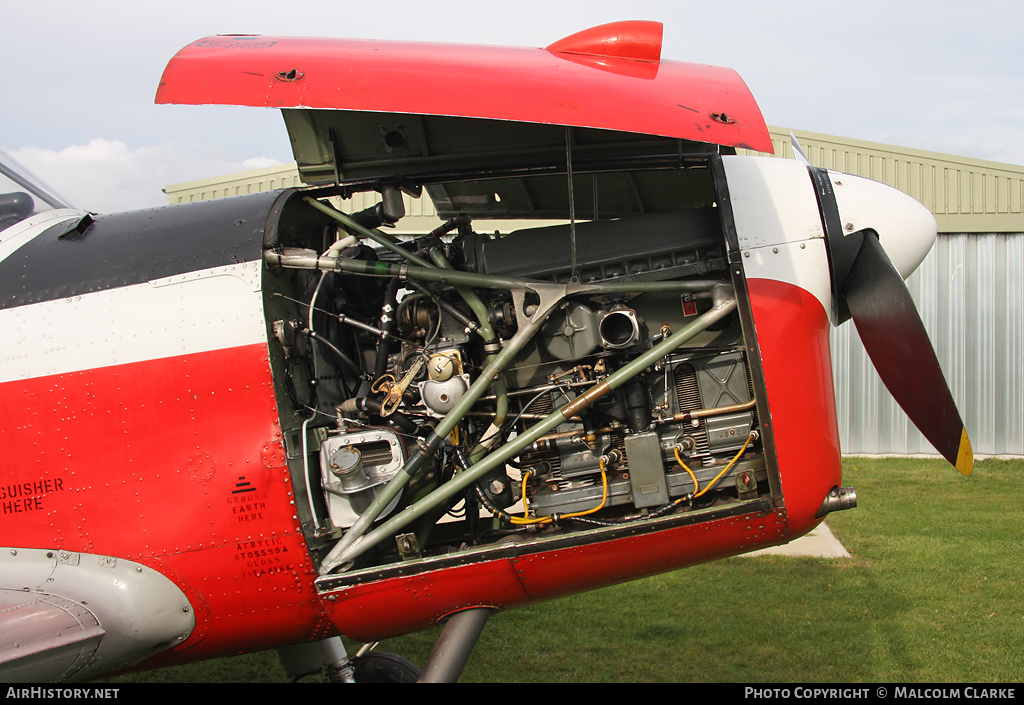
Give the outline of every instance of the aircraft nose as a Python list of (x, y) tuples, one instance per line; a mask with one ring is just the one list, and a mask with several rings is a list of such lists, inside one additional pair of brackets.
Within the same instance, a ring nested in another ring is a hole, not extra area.
[(878, 232), (879, 241), (891, 262), (905, 280), (919, 266), (931, 248), (937, 235), (937, 225), (934, 217), (926, 207), (908, 195), (894, 188), (870, 179), (837, 172), (829, 171), (844, 232), (846, 234), (869, 228)]

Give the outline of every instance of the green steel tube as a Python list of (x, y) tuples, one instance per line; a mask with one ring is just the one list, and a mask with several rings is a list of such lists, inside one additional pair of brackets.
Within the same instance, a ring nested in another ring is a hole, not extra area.
[[(413, 266), (388, 263), (343, 259), (337, 256), (318, 256), (315, 251), (298, 249), (290, 254), (269, 250), (264, 253), (267, 263), (274, 266), (310, 269), (332, 269), (350, 274), (409, 278), (419, 280), (480, 288), (499, 289), (533, 288), (538, 285), (552, 286), (557, 282), (531, 280), (518, 277), (507, 277), (450, 270), (440, 271), (429, 262), (393, 243), (382, 234), (371, 230), (357, 223), (345, 214), (306, 196), (307, 202), (347, 226), (413, 263)], [(627, 282), (566, 283), (568, 296), (610, 293), (664, 292), (701, 292), (724, 282), (716, 280), (681, 280), (683, 281)]]
[[(490, 323), (485, 305), (473, 290), (461, 285), (456, 285), (456, 290), (471, 308), (478, 319), (479, 325), (477, 332), (486, 343), (496, 340), (497, 336)], [(503, 377), (499, 375), (492, 384), (496, 400), (495, 416), (492, 422), (492, 428), (499, 429), (507, 417), (508, 405), (507, 388)], [(443, 253), (438, 249), (433, 249), (430, 254), (436, 265), (441, 268), (449, 270), (454, 269)], [(486, 454), (487, 450), (485, 443), (481, 442), (470, 453), (471, 461), (475, 463)], [(495, 353), (489, 353), (485, 356), (489, 363), (494, 359)], [(493, 433), (490, 428), (484, 434)]]
[(329, 205), (307, 196), (302, 199), (318, 210), (333, 218), (347, 227), (372, 240), (389, 250), (405, 258), (419, 266), (429, 268), (434, 268), (431, 264), (425, 260), (392, 242), (384, 236), (358, 223), (348, 216)]
[(627, 282), (600, 282), (580, 285), (578, 290), (571, 291), (570, 294), (583, 293), (591, 294), (614, 293), (657, 292), (697, 292), (704, 291), (723, 282), (715, 280), (683, 280), (681, 281)]
[(392, 263), (338, 258), (335, 263), (335, 270), (347, 273), (391, 277), (405, 276), (417, 280), (482, 288), (507, 290), (521, 288), (529, 288), (538, 282), (522, 279), (477, 274), (453, 270), (441, 270), (433, 266), (426, 267), (401, 265)]
[(488, 447), (486, 443), (491, 435), (497, 433), (506, 420), (508, 412), (508, 402), (507, 389), (503, 379), (500, 378), (494, 381), (493, 387), (495, 391), (496, 399), (496, 404), (495, 415), (492, 421), (492, 425), (485, 431), (480, 443), (470, 452), (470, 461), (474, 463), (486, 454)]
[(464, 471), (426, 497), (405, 509), (380, 526), (354, 542), (330, 561), (325, 560), (321, 568), (322, 573), (351, 560), (431, 510), (509, 459), (517, 455), (540, 437), (564, 422), (609, 392), (617, 388), (736, 309), (736, 298), (731, 298), (718, 304), (685, 327), (624, 366), (579, 397), (559, 409), (515, 439)]
[[(517, 278), (466, 272), (455, 270), (443, 270), (433, 266), (428, 268), (420, 266), (337, 258), (333, 268), (346, 273), (390, 277), (402, 276), (417, 280), (489, 289), (528, 289), (538, 285), (552, 286), (556, 283)], [(715, 280), (692, 280), (688, 281), (643, 282), (612, 282), (577, 285), (567, 284), (567, 296), (609, 293), (665, 292), (700, 292), (726, 282)]]
[[(479, 324), (478, 332), (485, 341), (489, 341), (497, 337), (488, 319), (486, 307), (478, 296), (469, 288), (461, 284), (455, 284), (456, 290), (471, 308), (477, 319)], [(450, 271), (456, 271), (441, 251), (435, 248), (429, 252), (437, 267)]]

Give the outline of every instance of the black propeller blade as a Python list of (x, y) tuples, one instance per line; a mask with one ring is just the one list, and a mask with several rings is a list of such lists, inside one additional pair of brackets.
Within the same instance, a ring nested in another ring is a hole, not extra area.
[(965, 475), (970, 475), (973, 467), (973, 452), (963, 423), (943, 375), (930, 340), (902, 277), (890, 261), (873, 230), (863, 230), (845, 237), (859, 236), (861, 240), (859, 251), (841, 290), (865, 348), (884, 384), (915, 425), (946, 459)]
[(879, 241), (877, 232), (867, 228), (844, 236), (838, 206), (828, 170), (808, 165), (825, 228), (832, 277), (834, 316), (837, 324), (852, 316), (865, 348), (884, 384), (914, 424), (942, 455), (964, 475), (970, 475), (973, 468), (973, 452), (963, 423), (943, 375), (930, 340), (903, 279)]

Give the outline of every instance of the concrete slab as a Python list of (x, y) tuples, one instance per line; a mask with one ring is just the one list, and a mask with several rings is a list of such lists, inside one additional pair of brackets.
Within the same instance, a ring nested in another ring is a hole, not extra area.
[(851, 557), (844, 547), (828, 528), (826, 524), (822, 523), (808, 534), (786, 545), (764, 549), (742, 555), (748, 556), (769, 555), (808, 556), (830, 558), (847, 558)]

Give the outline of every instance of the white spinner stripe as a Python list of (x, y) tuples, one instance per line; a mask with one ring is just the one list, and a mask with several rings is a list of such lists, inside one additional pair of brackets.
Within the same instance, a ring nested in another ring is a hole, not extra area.
[(740, 249), (748, 249), (790, 242), (824, 238), (824, 230), (812, 181), (806, 167), (792, 160), (758, 157), (724, 156), (723, 163), (727, 177), (729, 193)]
[(808, 291), (822, 304), (826, 315), (830, 315), (831, 307), (831, 284), (830, 273), (824, 241), (819, 238), (801, 243), (787, 243), (772, 247), (764, 247), (743, 251), (744, 274), (748, 280), (756, 278), (773, 280), (788, 283)]
[(802, 288), (816, 297), (827, 312), (831, 312), (831, 277), (822, 224), (812, 181), (805, 166), (792, 160), (756, 157), (725, 156), (723, 160), (727, 176), (730, 199), (746, 277), (768, 279), (785, 282)]
[(0, 382), (66, 373), (267, 342), (260, 285), (260, 260), (193, 272), (144, 283), (30, 305), (0, 311)]

